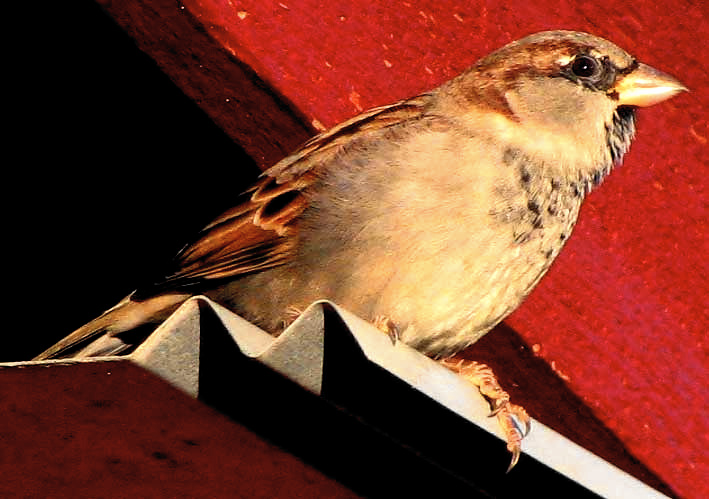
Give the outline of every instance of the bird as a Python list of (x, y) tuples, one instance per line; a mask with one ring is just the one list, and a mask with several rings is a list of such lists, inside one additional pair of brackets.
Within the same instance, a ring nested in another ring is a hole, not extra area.
[(486, 397), (503, 430), (512, 459), (510, 470), (518, 461), (530, 419), (523, 408), (511, 403), (488, 366), (472, 361), (456, 361), (451, 356), (473, 344), (520, 305), (550, 267), (571, 234), (584, 199), (622, 161), (635, 135), (636, 108), (654, 105), (688, 89), (677, 79), (635, 59), (610, 41), (584, 32), (560, 30), (534, 33), (497, 49), (437, 88), (405, 100), (371, 109), (316, 136), (263, 173), (248, 191), (235, 195), (235, 205), (210, 223), (166, 265), (164, 272), (110, 309), (37, 356), (35, 360), (128, 353), (144, 337), (133, 333), (159, 324), (191, 296), (203, 294), (273, 334), (279, 334), (299, 312), (318, 299), (328, 299), (375, 324), (383, 332), (433, 358), (471, 382)]

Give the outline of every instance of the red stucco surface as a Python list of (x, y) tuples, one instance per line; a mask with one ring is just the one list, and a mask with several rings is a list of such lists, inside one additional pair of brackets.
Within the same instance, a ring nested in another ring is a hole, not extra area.
[(314, 497), (352, 498), (358, 496), (297, 458), (269, 443), (256, 434), (195, 400), (143, 369), (127, 361), (25, 367), (0, 369), (3, 413), (0, 423), (0, 468), (3, 478), (0, 482), (0, 495), (4, 498), (108, 498), (131, 497), (178, 498), (199, 497), (269, 498)]
[(186, 0), (183, 5), (204, 25), (208, 33), (291, 102), (315, 127), (328, 127), (367, 108), (409, 96), (445, 81), (496, 47), (534, 31), (560, 28), (584, 30), (609, 38), (644, 61), (680, 78), (692, 91), (656, 107), (639, 111), (638, 137), (625, 162), (588, 200), (573, 237), (551, 271), (524, 305), (507, 321), (555, 370), (608, 427), (619, 436), (628, 449), (684, 497), (707, 497), (707, 448), (709, 444), (707, 335), (709, 307), (707, 219), (709, 215), (707, 142), (709, 135), (706, 110), (709, 103), (704, 41), (709, 34), (708, 8), (701, 3), (658, 1), (633, 5), (614, 2), (563, 2), (559, 4), (437, 1), (377, 2), (248, 1)]
[[(683, 497), (709, 497), (707, 448), (709, 444), (707, 333), (709, 318), (707, 272), (709, 203), (707, 145), (709, 130), (706, 52), (709, 7), (698, 2), (660, 0), (632, 6), (608, 0), (563, 3), (428, 1), (369, 2), (354, 0), (331, 2), (297, 1), (183, 0), (181, 4), (159, 0), (100, 2), (177, 83), (265, 168), (309, 134), (289, 113), (274, 126), (268, 106), (245, 108), (255, 95), (231, 84), (246, 71), (253, 71), (295, 111), (295, 115), (314, 128), (328, 127), (369, 107), (408, 97), (445, 81), (494, 48), (534, 31), (560, 28), (585, 30), (609, 38), (647, 63), (680, 78), (692, 91), (639, 114), (638, 136), (626, 160), (587, 201), (574, 235), (546, 278), (507, 322), (554, 370), (607, 427), (617, 435), (629, 451)], [(187, 48), (172, 27), (194, 26), (199, 33)], [(144, 6), (160, 11), (161, 22), (148, 24)], [(201, 54), (201, 59), (180, 58), (182, 51)]]

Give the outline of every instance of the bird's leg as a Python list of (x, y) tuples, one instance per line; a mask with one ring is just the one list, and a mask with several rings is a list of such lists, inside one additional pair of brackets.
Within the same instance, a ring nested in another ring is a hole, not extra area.
[(491, 416), (496, 416), (507, 440), (507, 448), (512, 454), (512, 459), (507, 471), (509, 472), (518, 462), (521, 451), (521, 441), (529, 433), (531, 424), (529, 416), (523, 407), (510, 403), (508, 393), (501, 388), (491, 368), (484, 364), (469, 360), (455, 360), (451, 358), (439, 360), (439, 363), (456, 373), (478, 388), (480, 392), (489, 402), (491, 406)]
[(394, 321), (389, 318), (385, 316), (377, 316), (373, 321), (373, 325), (383, 332), (387, 334), (391, 340), (394, 345), (400, 338), (400, 333), (399, 329)]

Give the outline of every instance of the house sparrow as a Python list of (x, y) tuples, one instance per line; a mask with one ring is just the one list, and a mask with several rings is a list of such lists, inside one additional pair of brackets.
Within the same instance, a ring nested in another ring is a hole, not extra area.
[(440, 87), (411, 99), (373, 109), (318, 135), (264, 173), (234, 208), (217, 218), (177, 255), (169, 272), (151, 285), (138, 290), (37, 357), (41, 359), (115, 354), (135, 347), (136, 334), (126, 334), (139, 326), (159, 323), (193, 294), (204, 294), (265, 329), (277, 334), (287, 324), (288, 310), (299, 310), (324, 297), (375, 323), (390, 334), (467, 377), (488, 398), (505, 431), (514, 464), (519, 456), (522, 433), (513, 417), (528, 425), (528, 417), (522, 408), (512, 404), (487, 367), (473, 362), (455, 363), (448, 358), (476, 341), (514, 310), (541, 279), (571, 234), (583, 199), (618, 164), (629, 147), (635, 131), (635, 108), (660, 102), (687, 88), (675, 79), (641, 63), (610, 42), (581, 32), (553, 31), (534, 34), (499, 49)]

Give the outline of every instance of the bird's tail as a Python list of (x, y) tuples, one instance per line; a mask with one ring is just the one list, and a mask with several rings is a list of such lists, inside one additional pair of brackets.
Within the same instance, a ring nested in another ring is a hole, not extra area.
[(156, 325), (164, 320), (188, 298), (188, 294), (168, 293), (138, 301), (131, 299), (130, 295), (100, 316), (81, 327), (37, 356), (32, 360), (41, 360), (65, 358), (82, 358), (106, 355), (115, 355), (133, 346), (146, 335), (125, 335), (144, 326)]

